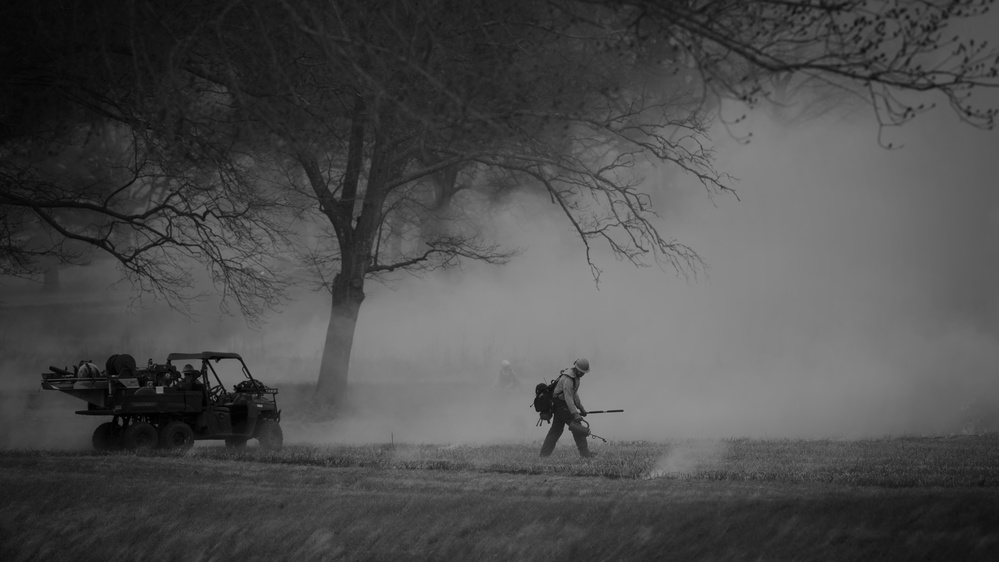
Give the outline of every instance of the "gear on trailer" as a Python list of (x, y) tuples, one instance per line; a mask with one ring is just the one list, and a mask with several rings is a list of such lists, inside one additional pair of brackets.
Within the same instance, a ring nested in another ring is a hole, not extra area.
[(80, 362), (79, 366), (76, 369), (76, 376), (79, 378), (96, 378), (101, 376), (100, 368), (90, 360), (85, 360)]
[[(42, 374), (41, 388), (48, 390), (57, 390), (86, 401), (87, 409), (75, 411), (81, 415), (110, 417), (110, 421), (98, 425), (90, 439), (97, 450), (162, 448), (183, 450), (191, 447), (196, 440), (224, 440), (227, 446), (244, 446), (248, 440), (256, 439), (263, 449), (280, 449), (284, 443), (280, 425), (281, 413), (276, 401), (277, 390), (254, 378), (240, 355), (235, 353), (205, 351), (197, 353), (171, 353), (164, 364), (155, 364), (150, 360), (148, 366), (138, 369), (132, 355), (118, 354), (108, 357), (104, 373), (89, 360), (81, 362), (74, 370), (49, 367), (50, 372)], [(228, 390), (213, 365), (223, 360), (238, 361), (244, 379)], [(191, 362), (184, 369), (189, 372), (182, 382), (175, 363)]]
[(105, 369), (108, 376), (112, 377), (127, 376), (135, 372), (137, 365), (135, 359), (131, 355), (125, 354), (116, 354), (109, 357), (105, 365)]

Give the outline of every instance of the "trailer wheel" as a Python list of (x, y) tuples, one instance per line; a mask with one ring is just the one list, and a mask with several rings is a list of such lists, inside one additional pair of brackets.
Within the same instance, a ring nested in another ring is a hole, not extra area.
[(158, 444), (159, 438), (158, 434), (154, 426), (146, 422), (138, 422), (130, 425), (123, 431), (123, 443), (126, 449), (135, 450), (148, 450), (156, 448)]
[(228, 448), (233, 448), (238, 449), (245, 448), (248, 439), (242, 438), (225, 438), (225, 446)]
[(283, 442), (283, 433), (278, 421), (270, 419), (263, 419), (258, 422), (256, 434), (259, 444), (262, 449), (277, 450), (281, 449)]
[(114, 423), (107, 422), (99, 425), (95, 430), (92, 437), (92, 445), (95, 450), (112, 450), (120, 448), (122, 444), (121, 435)]
[(187, 423), (180, 421), (173, 421), (166, 424), (160, 431), (159, 440), (160, 446), (165, 449), (181, 449), (185, 450), (193, 447), (194, 437), (193, 431)]

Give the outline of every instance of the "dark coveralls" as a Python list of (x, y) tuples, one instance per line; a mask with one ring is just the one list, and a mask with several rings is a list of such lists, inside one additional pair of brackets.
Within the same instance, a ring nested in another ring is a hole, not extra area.
[[(552, 453), (566, 426), (568, 425), (581, 456), (586, 457), (590, 456), (587, 443), (588, 429), (580, 423), (575, 421), (576, 415), (584, 412), (576, 394), (580, 380), (570, 369), (561, 373), (559, 383), (555, 388), (553, 407), (553, 417), (549, 431), (545, 439), (540, 453), (540, 457), (547, 457)], [(574, 401), (570, 407), (565, 398), (566, 392), (570, 393), (570, 399)]]
[(204, 392), (205, 387), (198, 379), (198, 375), (189, 373), (184, 373), (184, 377), (178, 384), (178, 389), (188, 391), (200, 391)]

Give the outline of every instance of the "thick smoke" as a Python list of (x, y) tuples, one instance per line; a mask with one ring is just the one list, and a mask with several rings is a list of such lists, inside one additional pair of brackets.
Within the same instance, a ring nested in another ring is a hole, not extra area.
[[(940, 110), (892, 133), (897, 150), (880, 149), (872, 119), (827, 118), (782, 128), (760, 116), (752, 126), (754, 141), (745, 146), (719, 130), (717, 168), (734, 176), (739, 197), (707, 195), (688, 178), (667, 175), (666, 186), (651, 186), (661, 212), (660, 231), (697, 249), (710, 268), (693, 279), (618, 262), (604, 249), (594, 253), (603, 274), (597, 287), (571, 228), (544, 199), (517, 198), (486, 225), (504, 242), (525, 252), (504, 268), (471, 263), (461, 270), (370, 285), (358, 325), (352, 362), (353, 402), (333, 423), (308, 423), (285, 392), (286, 439), (290, 442), (502, 442), (540, 440), (545, 435), (529, 405), (535, 383), (552, 379), (578, 356), (590, 358), (594, 371), (584, 379), (581, 394), (589, 409), (626, 408), (626, 413), (591, 416), (594, 433), (617, 441), (756, 436), (783, 437), (854, 437), (961, 431), (969, 412), (996, 412), (999, 314), (994, 246), (999, 238), (999, 208), (992, 185), (998, 171), (996, 134), (973, 130)], [(321, 294), (303, 294), (256, 331), (204, 304), (198, 323), (166, 310), (98, 312), (72, 341), (38, 336), (30, 341), (49, 343), (30, 353), (23, 349), (24, 334), (52, 334), (42, 321), (3, 326), (4, 368), (32, 388), (45, 368), (123, 352), (160, 361), (171, 351), (230, 350), (243, 353), (259, 378), (278, 385), (314, 383), (329, 307)], [(32, 413), (31, 438), (9, 430), (3, 435), (6, 446), (63, 446), (66, 434), (85, 442), (91, 428), (69, 411), (82, 405), (44, 391), (30, 405), (47, 404), (65, 414), (60, 420)], [(519, 390), (503, 392), (494, 385), (503, 359), (511, 361), (523, 377)], [(25, 399), (7, 394), (5, 426), (15, 427)]]
[[(708, 275), (690, 281), (654, 270), (639, 270), (599, 252), (596, 260), (605, 270), (597, 289), (568, 225), (527, 200), (501, 219), (512, 243), (527, 247), (523, 256), (505, 268), (472, 267), (462, 274), (377, 292), (365, 305), (356, 348), (357, 359), (396, 355), (421, 376), (488, 382), (504, 357), (520, 365), (525, 375), (524, 396), (536, 382), (551, 378), (578, 356), (590, 357), (595, 371), (584, 380), (582, 394), (589, 409), (626, 408), (627, 413), (593, 417), (594, 432), (619, 439), (755, 436), (788, 437), (849, 437), (960, 431), (970, 411), (994, 411), (997, 319), (996, 269), (990, 259), (998, 234), (996, 197), (989, 188), (996, 171), (996, 135), (972, 129), (938, 112), (891, 134), (897, 150), (879, 148), (873, 121), (829, 117), (787, 129), (759, 118), (753, 126), (754, 141), (744, 147), (721, 132), (717, 167), (735, 176), (740, 198), (704, 195), (680, 176), (659, 197), (663, 207), (662, 231), (692, 245), (709, 264)], [(467, 433), (496, 437), (490, 417), (442, 410), (427, 418), (428, 426), (458, 424)]]

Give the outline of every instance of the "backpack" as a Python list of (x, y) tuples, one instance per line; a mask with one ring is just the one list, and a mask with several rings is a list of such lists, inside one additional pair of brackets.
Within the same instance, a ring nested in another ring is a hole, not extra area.
[(554, 410), (553, 404), (555, 387), (562, 375), (548, 383), (540, 383), (535, 386), (535, 397), (533, 403), (534, 410), (539, 413), (539, 419), (537, 425), (540, 426), (544, 421), (549, 423), (553, 416)]

